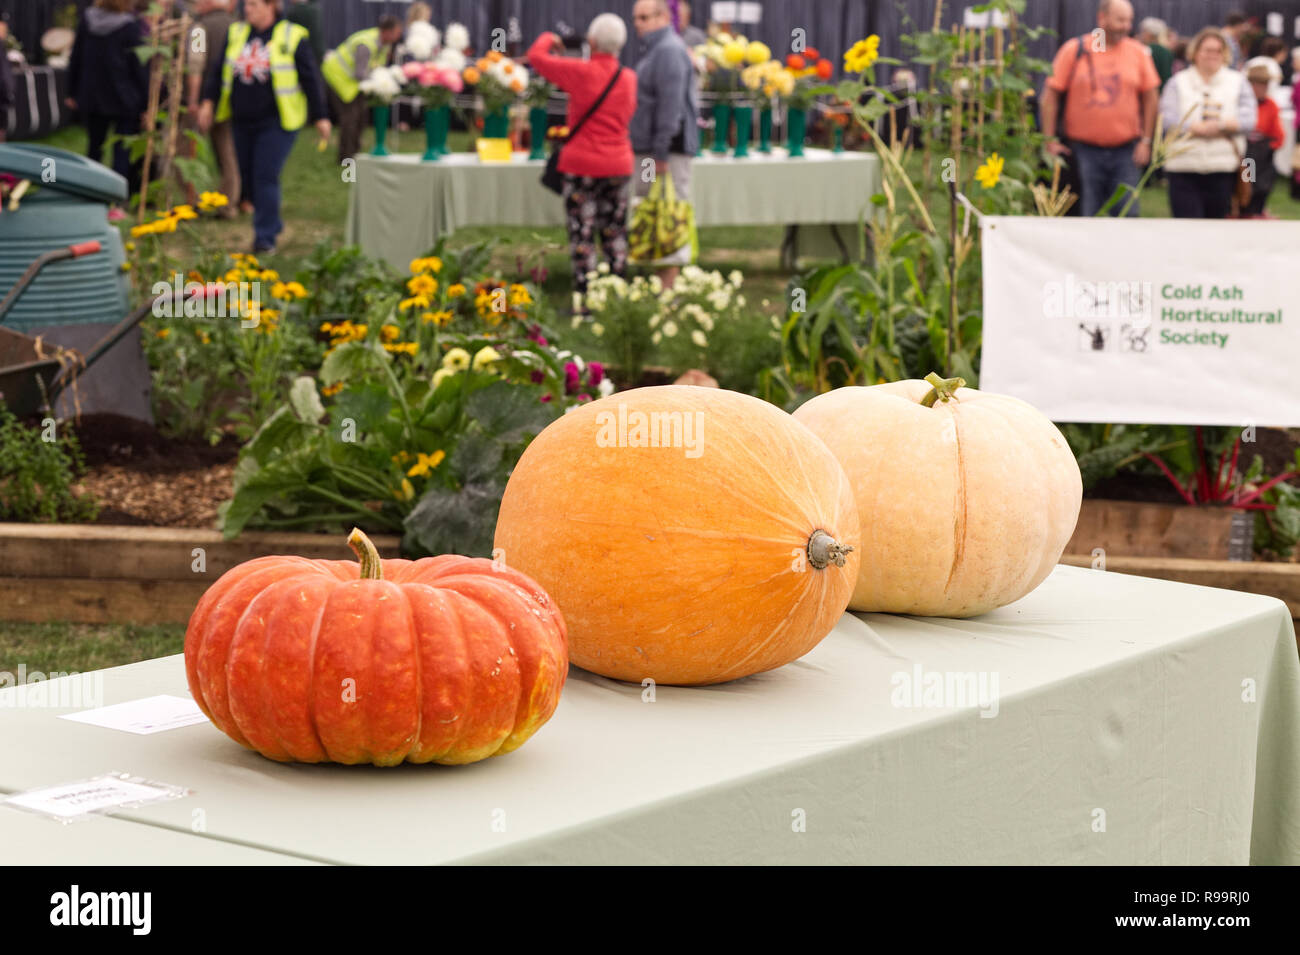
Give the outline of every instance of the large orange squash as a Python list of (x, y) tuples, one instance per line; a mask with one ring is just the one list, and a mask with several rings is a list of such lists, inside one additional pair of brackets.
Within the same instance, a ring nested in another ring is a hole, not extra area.
[(846, 475), (824, 445), (785, 412), (757, 398), (712, 388), (663, 385), (620, 393), (583, 406), (552, 423), (529, 445), (512, 474), (503, 498), (495, 538), (498, 559), (538, 580), (559, 604), (568, 623), (571, 661), (586, 669), (619, 680), (683, 684), (717, 683), (778, 667), (810, 651), (830, 630), (845, 610), (857, 573), (858, 518)]
[(1018, 599), (1034, 589), (1051, 572), (1073, 532), (1080, 508), (1082, 487), (1078, 465), (1063, 435), (1045, 416), (1020, 399), (965, 388), (962, 379), (941, 379), (932, 373), (925, 381), (911, 380), (868, 387), (846, 387), (812, 398), (794, 414), (826, 443), (844, 467), (852, 482), (862, 522), (862, 556), (858, 580), (850, 606), (853, 610), (958, 617), (974, 616)]
[(404, 762), (466, 763), (516, 750), (553, 715), (567, 674), (566, 623), (541, 587), (520, 573), (484, 559), (444, 556), (416, 560), (382, 560), (364, 535), (355, 530), (349, 539), (361, 563), (276, 556), (251, 560), (228, 571), (204, 594), (190, 620), (184, 646), (190, 693), (206, 715), (235, 741), (276, 761), (394, 764)]

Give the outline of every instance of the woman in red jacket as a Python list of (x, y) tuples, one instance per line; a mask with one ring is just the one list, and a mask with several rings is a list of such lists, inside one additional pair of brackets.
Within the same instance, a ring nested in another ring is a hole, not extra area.
[[(562, 56), (563, 44), (553, 32), (542, 33), (528, 52), (528, 61), (533, 70), (569, 95), (567, 124), (571, 130), (587, 115), (579, 131), (563, 147), (557, 168), (564, 176), (563, 193), (574, 274), (575, 293), (585, 296), (588, 273), (596, 270), (598, 240), (614, 274), (625, 275), (628, 249), (626, 225), (629, 188), (634, 163), (628, 128), (636, 107), (636, 73), (621, 67), (618, 59), (627, 37), (626, 24), (615, 14), (602, 14), (593, 19), (586, 38), (591, 50), (590, 60)], [(610, 90), (598, 107), (592, 109), (608, 86)]]
[(1250, 66), (1246, 75), (1254, 92), (1258, 109), (1255, 129), (1248, 134), (1245, 158), (1254, 160), (1255, 174), (1251, 200), (1241, 212), (1241, 218), (1274, 218), (1265, 211), (1265, 206), (1276, 177), (1276, 173), (1273, 160), (1274, 154), (1282, 145), (1284, 137), (1279, 108), (1276, 102), (1270, 98), (1269, 91), (1273, 78), (1265, 65)]

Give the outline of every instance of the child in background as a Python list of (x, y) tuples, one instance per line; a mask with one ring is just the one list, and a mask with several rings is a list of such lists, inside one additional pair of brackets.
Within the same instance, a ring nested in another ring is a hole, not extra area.
[(1278, 105), (1268, 96), (1273, 77), (1266, 65), (1258, 64), (1249, 68), (1246, 75), (1256, 97), (1258, 109), (1257, 121), (1254, 129), (1247, 136), (1246, 158), (1254, 161), (1255, 180), (1250, 203), (1241, 212), (1241, 218), (1277, 218), (1265, 211), (1265, 204), (1276, 177), (1273, 159), (1275, 151), (1281, 147), (1284, 137)]

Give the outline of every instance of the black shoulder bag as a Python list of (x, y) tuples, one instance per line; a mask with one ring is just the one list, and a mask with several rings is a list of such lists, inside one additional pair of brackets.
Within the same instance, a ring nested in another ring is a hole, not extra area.
[(558, 168), (559, 157), (564, 146), (574, 138), (588, 118), (598, 109), (621, 75), (624, 68), (620, 65), (615, 71), (609, 82), (591, 108), (579, 119), (565, 139), (557, 143), (549, 155), (544, 171), (540, 178), (541, 184), (549, 190), (557, 194), (563, 194), (563, 175)]

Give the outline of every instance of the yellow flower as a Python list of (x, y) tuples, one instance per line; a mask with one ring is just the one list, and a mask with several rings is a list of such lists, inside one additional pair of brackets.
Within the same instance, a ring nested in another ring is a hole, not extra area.
[(408, 477), (415, 477), (425, 475), (438, 466), (446, 457), (445, 451), (437, 450), (431, 456), (419, 451), (417, 463), (407, 470)]
[(449, 298), (456, 298), (465, 294), (467, 290), (465, 285), (461, 283), (454, 283), (447, 287), (447, 294)]
[(434, 256), (413, 259), (410, 264), (410, 272), (414, 275), (427, 272), (439, 273), (443, 265), (441, 258)]
[(208, 211), (226, 206), (229, 202), (228, 197), (219, 192), (213, 191), (205, 191), (200, 194), (199, 201), (201, 211)]
[(403, 450), (391, 456), (391, 460), (395, 463), (401, 464), (407, 460), (409, 460), (411, 456), (409, 452)]
[(455, 372), (447, 368), (440, 368), (432, 375), (432, 387), (435, 391), (443, 380), (454, 375)]
[(123, 261), (120, 265), (120, 269), (123, 273), (131, 270), (131, 263)]
[(155, 333), (157, 338), (161, 339), (165, 339), (169, 336), (171, 332), (171, 328), (162, 328)]
[(405, 311), (412, 308), (428, 309), (431, 305), (428, 296), (421, 294), (402, 300), (399, 305), (399, 311)]
[(278, 281), (280, 277), (278, 272), (273, 269), (266, 269), (261, 271), (257, 277), (264, 281), (268, 281), (273, 282)]
[(421, 315), (423, 321), (432, 323), (439, 328), (447, 325), (454, 319), (454, 313), (450, 310), (440, 310), (435, 312), (426, 312)]
[(136, 246), (134, 242), (130, 242), (126, 242), (124, 247), (127, 252), (132, 252), (135, 250)]
[(241, 263), (247, 267), (259, 267), (259, 262), (255, 255), (248, 253), (233, 253), (231, 256), (232, 260), (238, 263)]
[(180, 220), (189, 220), (199, 218), (193, 207), (187, 204), (175, 206), (170, 212), (170, 216)]
[(729, 65), (737, 65), (744, 61), (746, 57), (746, 45), (736, 40), (733, 40), (723, 46), (722, 55), (724, 62)]
[(308, 294), (305, 288), (298, 282), (294, 281), (286, 283), (281, 281), (276, 281), (271, 288), (271, 293), (272, 297), (283, 300), (291, 301), (297, 298), (305, 298)]
[(229, 283), (241, 281), (243, 273), (241, 269), (233, 268), (226, 272), (223, 278), (225, 282)]
[(391, 324), (384, 324), (381, 328), (381, 339), (386, 342), (391, 342), (395, 340), (400, 336), (401, 330), (398, 326)]
[(414, 342), (406, 342), (408, 343), (383, 344), (383, 348), (391, 353), (407, 354), (413, 356), (418, 352), (418, 343)]
[(844, 56), (844, 66), (847, 73), (859, 73), (863, 72), (874, 64), (878, 58), (879, 37), (874, 34), (857, 42)]
[(480, 370), (499, 360), (501, 356), (495, 349), (490, 346), (486, 346), (478, 351), (474, 356), (472, 362), (472, 368), (475, 370)]
[(984, 189), (991, 189), (999, 182), (1005, 160), (995, 151), (987, 159), (976, 171), (975, 177)]
[(519, 284), (512, 284), (509, 288), (509, 304), (511, 306), (532, 304), (533, 301), (526, 287)]
[(414, 496), (415, 492), (411, 483), (407, 478), (403, 478), (400, 489), (394, 492), (394, 496), (399, 500), (411, 500)]
[(211, 343), (211, 339), (207, 332), (206, 332), (199, 328), (196, 333), (201, 343), (206, 345)]
[(438, 283), (431, 275), (425, 274), (419, 274), (407, 281), (406, 285), (409, 291), (414, 295), (431, 295), (437, 291)]
[(338, 382), (332, 385), (321, 387), (321, 393), (323, 396), (330, 397), (336, 395), (344, 388), (344, 382)]
[(442, 361), (442, 367), (454, 371), (459, 371), (463, 370), (469, 366), (471, 361), (470, 356), (465, 349), (457, 347), (449, 350), (444, 357)]
[(745, 53), (745, 57), (748, 63), (758, 65), (766, 62), (771, 59), (771, 52), (768, 46), (760, 42), (755, 41), (750, 43), (746, 49)]

